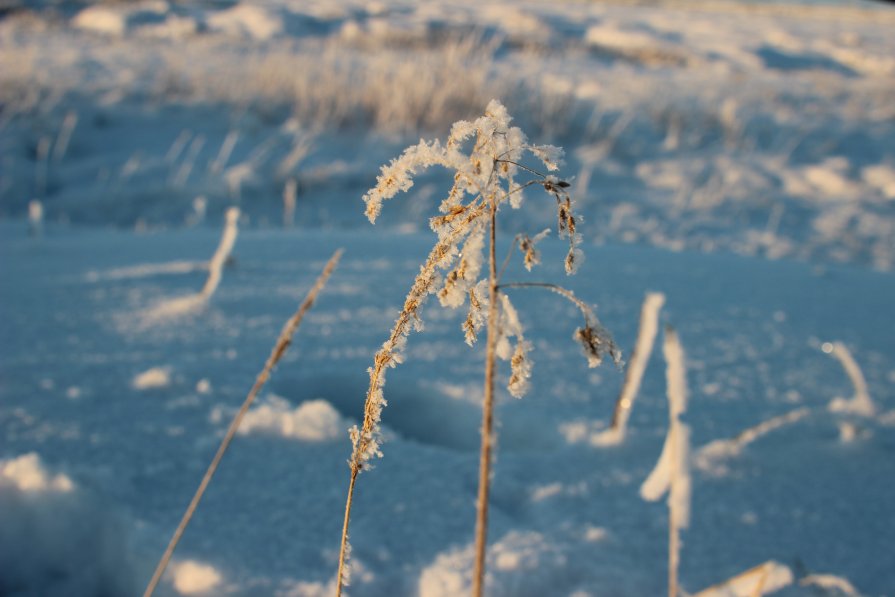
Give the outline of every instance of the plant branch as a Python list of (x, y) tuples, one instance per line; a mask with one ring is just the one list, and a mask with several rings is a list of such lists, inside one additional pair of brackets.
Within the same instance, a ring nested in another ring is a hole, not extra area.
[(340, 544), (339, 567), (337, 576), (336, 597), (341, 595), (348, 564), (348, 530), (356, 478), (363, 468), (371, 450), (375, 450), (376, 440), (376, 431), (383, 405), (381, 394), (385, 369), (395, 363), (395, 353), (401, 341), (409, 333), (413, 319), (430, 291), (441, 261), (449, 254), (451, 249), (470, 229), (470, 224), (485, 213), (485, 203), (472, 204), (461, 220), (452, 227), (450, 232), (432, 248), (405, 301), (403, 308), (387, 340), (374, 357), (374, 363), (370, 370), (370, 382), (365, 400), (364, 417), (361, 428), (353, 438), (354, 448), (349, 463), (351, 478), (346, 499), (344, 523)]
[(573, 292), (559, 285), (548, 283), (532, 282), (528, 283), (522, 282), (502, 284), (498, 285), (499, 290), (505, 289), (522, 288), (540, 288), (549, 290), (562, 296), (574, 304), (581, 312), (585, 319), (587, 325), (592, 325), (597, 323), (597, 319), (590, 306), (580, 299), (575, 296)]
[(484, 588), (485, 566), (487, 543), (488, 509), (493, 432), (494, 375), (496, 363), (496, 345), (499, 332), (497, 323), (498, 315), (498, 291), (496, 261), (496, 224), (497, 202), (492, 200), (490, 218), (489, 259), (489, 309), (486, 354), (486, 362), (480, 456), (475, 545), (475, 555), (472, 597), (482, 597)]

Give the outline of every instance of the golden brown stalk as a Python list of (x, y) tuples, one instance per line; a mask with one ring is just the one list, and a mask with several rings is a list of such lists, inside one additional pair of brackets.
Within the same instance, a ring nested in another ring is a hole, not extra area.
[(200, 502), (224, 454), (228, 448), (244, 416), (255, 398), (267, 381), (273, 368), (285, 353), (291, 343), (292, 337), (306, 313), (313, 305), (317, 297), (340, 260), (343, 251), (339, 249), (332, 256), (294, 315), (286, 322), (268, 359), (238, 412), (234, 417), (217, 451), (158, 564), (153, 575), (144, 592), (143, 597), (150, 597), (161, 579), (178, 543)]
[(498, 290), (495, 252), (497, 203), (493, 202), (491, 206), (489, 246), (489, 309), (487, 333), (483, 412), (481, 439), (475, 544), (475, 556), (472, 593), (474, 597), (481, 597), (484, 589), (485, 562), (487, 543), (488, 512), (493, 436), (494, 373), (496, 362), (495, 348), (499, 332), (497, 323), (498, 313)]
[(349, 465), (351, 471), (346, 503), (340, 549), (336, 593), (336, 597), (341, 596), (347, 570), (348, 532), (356, 478), (373, 452), (378, 451), (375, 431), (380, 418), (383, 405), (381, 393), (385, 368), (395, 363), (395, 351), (409, 332), (417, 316), (417, 312), (433, 286), (439, 266), (455, 246), (470, 229), (470, 224), (484, 213), (484, 203), (476, 203), (468, 209), (462, 219), (454, 224), (452, 230), (434, 246), (417, 276), (387, 341), (374, 357), (374, 363), (370, 371), (370, 382), (364, 406), (364, 417), (361, 429), (352, 434), (354, 446)]

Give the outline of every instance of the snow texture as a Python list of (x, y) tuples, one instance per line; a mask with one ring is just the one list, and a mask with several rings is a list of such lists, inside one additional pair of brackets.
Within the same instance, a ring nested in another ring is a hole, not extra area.
[[(490, 162), (470, 163), (478, 132), (515, 117), (496, 144), (536, 143), (505, 168), (517, 187), (541, 176), (570, 197), (544, 195), (540, 183), (512, 193), (499, 213), (499, 258), (510, 252), (513, 233), (535, 235), (556, 220), (558, 234), (510, 256), (505, 279), (522, 280), (539, 258), (537, 278), (563, 285), (570, 254), (576, 293), (625, 347), (635, 347), (644, 294), (664, 293), (663, 316), (673, 320), (687, 344), (690, 402), (685, 418), (695, 450), (691, 517), (679, 569), (681, 590), (708, 587), (768, 560), (792, 565), (794, 581), (778, 591), (781, 597), (806, 597), (850, 585), (861, 595), (889, 595), (895, 582), (891, 553), (895, 355), (892, 345), (895, 253), (895, 15), (890, 4), (855, 0), (592, 2), (286, 0), (206, 2), (6, 0), (0, 9), (0, 305), (0, 594), (87, 597), (139, 594), (202, 472), (288, 315), (335, 247), (347, 248), (344, 261), (269, 382), (276, 399), (259, 405), (253, 430), (237, 438), (176, 554), (192, 581), (218, 579), (208, 595), (332, 595), (349, 449), (330, 434), (362, 419), (368, 368), (433, 243), (426, 224), (450, 235), (452, 211), (474, 197)], [(500, 366), (496, 401), (499, 445), (492, 489), (488, 593), (518, 597), (663, 594), (667, 511), (635, 498), (661, 450), (669, 422), (661, 367), (646, 367), (623, 442), (597, 448), (624, 380), (612, 367), (590, 369), (569, 341), (580, 308), (549, 293), (507, 290), (525, 325), (525, 360), (534, 355), (525, 401), (510, 399), (511, 366)], [(469, 584), (484, 346), (464, 346), (482, 332), (488, 292), (470, 272), (481, 263), (474, 234), (448, 242), (414, 296), (427, 326), (407, 346), (401, 333), (388, 353), (389, 411), (379, 430), (390, 450), (358, 489), (352, 523), (353, 593), (372, 597), (465, 592)], [(229, 209), (240, 209), (239, 240), (210, 301), (200, 294)], [(575, 336), (596, 365), (602, 326)], [(146, 390), (136, 377), (157, 367), (170, 368), (168, 382)], [(457, 311), (422, 303), (456, 272), (446, 299)], [(377, 213), (386, 195), (409, 185), (408, 193)], [(557, 238), (567, 232), (574, 199), (575, 241)], [(170, 576), (158, 596), (180, 593)], [(365, 457), (379, 452), (379, 434), (366, 447)], [(503, 106), (479, 121), (493, 98)]]
[(261, 401), (245, 415), (239, 429), (239, 433), (244, 435), (267, 434), (295, 440), (311, 442), (324, 442), (343, 437), (344, 432), (348, 425), (328, 402), (322, 399), (307, 401), (294, 408), (288, 401), (278, 396), (272, 395)]
[(30, 597), (51, 597), (132, 594), (136, 589), (136, 573), (123, 521), (111, 514), (108, 505), (88, 491), (81, 488), (66, 474), (50, 472), (36, 453), (29, 453), (16, 458), (0, 459), (0, 594)]

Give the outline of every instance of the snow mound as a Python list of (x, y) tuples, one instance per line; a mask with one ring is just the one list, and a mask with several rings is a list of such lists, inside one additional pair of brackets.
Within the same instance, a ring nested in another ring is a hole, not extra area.
[(169, 386), (171, 381), (170, 377), (171, 367), (154, 367), (135, 376), (132, 382), (132, 388), (139, 390), (144, 390), (162, 388)]
[(239, 434), (255, 434), (272, 435), (309, 442), (324, 442), (343, 437), (348, 424), (330, 403), (321, 399), (307, 401), (294, 408), (287, 400), (278, 396), (271, 395), (261, 404), (246, 414), (240, 426)]
[(70, 478), (63, 474), (52, 475), (42, 466), (39, 457), (36, 453), (31, 453), (12, 460), (0, 461), (0, 486), (10, 484), (23, 493), (56, 492), (65, 493), (73, 490), (74, 485)]
[(75, 28), (98, 34), (116, 37), (122, 37), (136, 33), (162, 37), (172, 36), (177, 37), (197, 31), (195, 20), (170, 14), (170, 8), (166, 1), (159, 2), (139, 2), (128, 5), (107, 5), (103, 4), (90, 6), (79, 12), (72, 20), (72, 24)]
[(19, 457), (0, 461), (0, 595), (15, 595), (21, 597), (90, 597), (98, 595), (127, 595), (136, 593), (134, 570), (126, 548), (125, 534), (119, 522), (108, 514), (108, 508), (95, 497), (77, 487), (67, 475), (48, 471), (37, 454), (31, 453)]
[[(541, 533), (512, 531), (488, 548), (486, 584), (494, 595), (548, 595), (557, 584), (555, 575), (562, 575), (565, 558)], [(431, 565), (424, 569), (418, 582), (418, 594), (422, 597), (450, 597), (469, 593), (472, 586), (473, 546), (469, 545), (464, 548), (440, 554)]]
[(174, 587), (182, 595), (194, 595), (207, 594), (219, 586), (222, 580), (222, 574), (212, 566), (191, 560), (187, 560), (174, 564), (169, 575)]
[(208, 16), (207, 23), (209, 30), (218, 33), (261, 41), (268, 40), (283, 33), (285, 29), (283, 19), (269, 10), (257, 5), (239, 4), (233, 7)]

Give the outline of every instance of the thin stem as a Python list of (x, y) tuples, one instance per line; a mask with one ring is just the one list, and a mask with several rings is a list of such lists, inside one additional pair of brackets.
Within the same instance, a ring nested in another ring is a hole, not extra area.
[(449, 254), (451, 248), (469, 232), (471, 223), (484, 214), (486, 206), (483, 201), (472, 205), (460, 222), (456, 223), (450, 232), (432, 248), (405, 301), (403, 308), (385, 344), (376, 354), (370, 373), (370, 381), (364, 404), (364, 417), (355, 446), (349, 461), (351, 472), (351, 480), (346, 498), (345, 519), (340, 543), (339, 566), (335, 596), (341, 596), (343, 584), (343, 577), (348, 565), (348, 530), (355, 486), (355, 479), (364, 467), (364, 457), (374, 438), (375, 430), (379, 420), (383, 403), (375, 398), (377, 391), (381, 389), (385, 369), (393, 362), (395, 350), (399, 343), (409, 332), (413, 317), (421, 306), (428, 294), (440, 262)]
[(472, 597), (482, 597), (484, 587), (485, 565), (487, 542), (488, 510), (492, 444), (494, 390), (495, 348), (499, 332), (497, 328), (498, 310), (498, 292), (496, 261), (496, 222), (497, 202), (492, 200), (490, 217), (489, 276), (489, 309), (482, 426), (481, 439), (475, 546), (475, 558)]
[(564, 297), (575, 305), (581, 312), (584, 317), (587, 324), (592, 325), (597, 320), (591, 308), (583, 301), (574, 295), (574, 293), (563, 287), (555, 284), (548, 283), (532, 282), (529, 283), (521, 282), (514, 283), (500, 284), (497, 289), (522, 288), (540, 288), (549, 290), (558, 294)]
[(348, 533), (352, 502), (351, 496), (353, 496), (355, 483), (360, 470), (359, 468), (352, 468), (348, 492), (349, 498), (346, 503), (340, 549), (336, 597), (341, 597), (344, 580), (343, 576), (346, 570), (347, 557)]
[(193, 515), (234, 436), (242, 419), (255, 398), (267, 381), (273, 368), (285, 353), (291, 343), (291, 339), (306, 313), (313, 305), (316, 298), (338, 263), (342, 253), (341, 249), (336, 251), (327, 263), (322, 272), (294, 315), (286, 322), (268, 359), (238, 412), (233, 419), (216, 453), (159, 562), (150, 581), (145, 590), (144, 597), (150, 597), (160, 581), (178, 543)]
[(519, 234), (513, 240), (509, 248), (506, 256), (502, 264), (500, 271), (497, 276), (498, 283), (503, 276), (508, 266), (510, 260), (512, 256), (513, 252), (517, 245), (519, 241)]
[(505, 163), (512, 164), (520, 168), (538, 176), (543, 179), (544, 179), (548, 176), (534, 169), (521, 164), (515, 161), (506, 159), (496, 159), (495, 162), (500, 163)]

